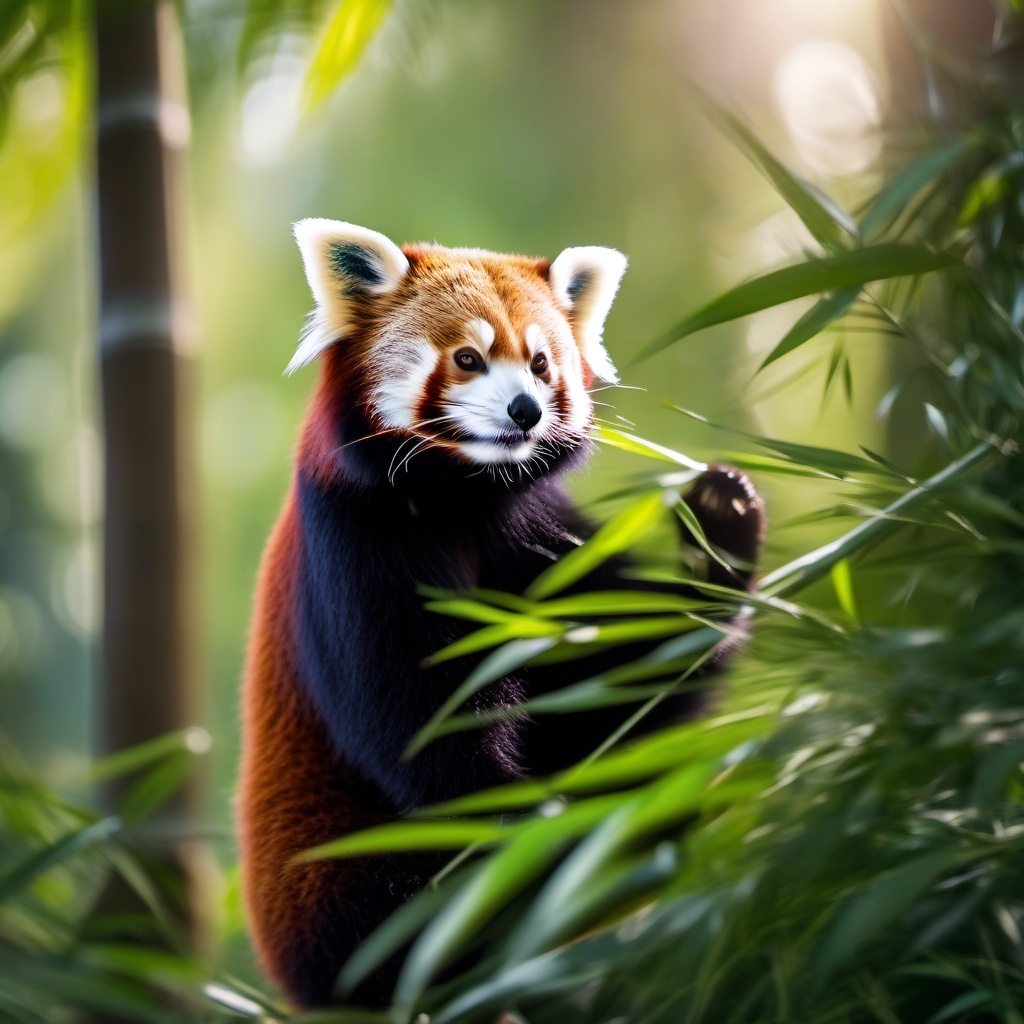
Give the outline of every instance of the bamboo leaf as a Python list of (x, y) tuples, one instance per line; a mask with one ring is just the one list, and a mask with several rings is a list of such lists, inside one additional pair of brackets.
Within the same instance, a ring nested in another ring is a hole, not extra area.
[[(515, 934), (525, 933), (526, 940), (521, 947), (509, 947), (506, 952), (506, 964), (513, 969), (524, 950), (530, 949), (542, 952), (572, 940), (596, 925), (607, 928), (621, 921), (638, 908), (638, 902), (652, 902), (681, 868), (675, 847), (669, 842), (660, 842), (646, 856), (626, 858), (589, 877), (585, 885), (568, 894), (562, 904), (546, 913), (539, 897), (535, 900), (529, 916), (524, 918)], [(532, 933), (525, 931), (529, 922), (538, 926)]]
[(189, 984), (193, 986), (205, 980), (206, 971), (196, 963), (177, 955), (154, 949), (123, 943), (102, 943), (89, 945), (82, 955), (83, 962), (95, 968), (116, 971), (164, 987), (174, 988)]
[(706, 328), (802, 297), (856, 287), (875, 281), (948, 269), (960, 262), (951, 254), (932, 252), (923, 245), (882, 244), (809, 261), (766, 274), (733, 288), (690, 315), (664, 336), (643, 350), (638, 359), (647, 358), (683, 338)]
[(704, 790), (717, 771), (712, 764), (704, 763), (685, 767), (643, 791), (608, 818), (564, 860), (535, 899), (530, 910), (507, 940), (504, 955), (505, 965), (530, 957), (569, 937), (565, 932), (565, 907), (585, 890), (595, 885), (604, 866), (617, 852), (644, 835), (657, 832), (692, 815)]
[(425, 602), (423, 606), (425, 610), (456, 618), (488, 624), (503, 624), (517, 622), (523, 617), (520, 613), (494, 607), (484, 603), (464, 598), (449, 598)]
[(570, 551), (538, 576), (526, 590), (526, 597), (536, 600), (551, 596), (576, 582), (613, 556), (630, 547), (656, 525), (666, 507), (662, 491), (646, 495), (628, 506), (601, 526), (583, 545)]
[(675, 510), (680, 519), (701, 550), (714, 561), (727, 570), (731, 570), (733, 566), (712, 546), (705, 536), (703, 528), (697, 516), (683, 498), (675, 504)]
[(622, 450), (674, 463), (693, 471), (694, 477), (708, 468), (707, 464), (701, 463), (667, 447), (648, 441), (633, 434), (598, 423), (594, 429), (593, 436), (599, 441)]
[(760, 583), (759, 590), (771, 596), (786, 596), (799, 590), (828, 573), (837, 562), (876, 543), (900, 526), (900, 517), (907, 515), (930, 499), (935, 492), (966, 475), (976, 466), (996, 451), (989, 442), (983, 442), (940, 472), (918, 486), (840, 538), (790, 562), (767, 576)]
[(727, 758), (732, 752), (764, 734), (766, 708), (743, 716), (709, 720), (665, 729), (606, 753), (597, 759), (572, 768), (549, 779), (525, 780), (464, 796), (423, 811), (437, 816), (482, 813), (498, 813), (534, 806), (555, 796), (595, 793), (607, 789), (619, 789), (655, 778), (681, 766), (715, 758)]
[(524, 888), (550, 867), (570, 841), (587, 832), (621, 802), (621, 796), (597, 797), (571, 806), (555, 818), (533, 821), (510, 843), (484, 864), (467, 885), (448, 902), (419, 937), (406, 960), (395, 989), (394, 1008), (406, 1017), (410, 1014), (427, 986), (442, 968), (456, 957), (477, 930)]
[(912, 199), (927, 185), (934, 181), (976, 147), (975, 139), (967, 139), (929, 153), (906, 168), (878, 193), (860, 221), (860, 230), (865, 238), (872, 238), (905, 209)]
[(1017, 188), (1017, 181), (1024, 170), (1024, 153), (1018, 152), (1008, 154), (972, 181), (964, 197), (958, 221), (961, 228), (970, 226)]
[[(891, 474), (891, 468), (877, 464), (869, 459), (841, 450), (781, 441), (764, 438), (754, 438), (758, 443), (774, 451), (796, 465), (809, 466), (840, 479), (852, 479), (857, 474), (876, 475), (880, 473)], [(905, 479), (901, 474), (900, 479)]]
[(183, 753), (198, 755), (208, 752), (210, 745), (210, 736), (204, 729), (193, 727), (164, 735), (150, 741), (108, 755), (94, 762), (86, 775), (87, 783), (102, 782), (138, 771), (166, 758)]
[(491, 844), (508, 838), (510, 831), (505, 827), (484, 821), (442, 820), (436, 821), (410, 818), (372, 827), (305, 850), (294, 858), (295, 863), (306, 863), (322, 859), (347, 858), (362, 855), (400, 851), (461, 849), (471, 844)]
[[(486, 588), (474, 588), (468, 592), (473, 600), (494, 606), (507, 611), (527, 615), (532, 615), (534, 611), (534, 603), (526, 600), (520, 596), (506, 593)], [(458, 592), (440, 588), (420, 585), (416, 590), (420, 595), (428, 599), (439, 601), (451, 600), (465, 596), (465, 592)]]
[(985, 1006), (995, 1011), (1000, 1009), (999, 1002), (990, 991), (975, 991), (963, 994), (951, 1000), (945, 1007), (928, 1018), (925, 1024), (941, 1024), (962, 1014), (966, 1011), (976, 1010)]
[(0, 906), (9, 899), (48, 871), (80, 853), (106, 840), (121, 828), (121, 820), (115, 817), (108, 817), (67, 834), (52, 844), (38, 851), (0, 876)]
[(150, 817), (180, 789), (192, 768), (195, 761), (190, 753), (179, 751), (154, 765), (128, 789), (117, 808), (119, 814), (126, 823), (133, 825), (143, 822)]
[(561, 925), (556, 932), (552, 931), (549, 944), (561, 944), (563, 937), (577, 935), (599, 921), (603, 927), (623, 919), (635, 908), (638, 900), (649, 902), (657, 897), (657, 892), (675, 878), (681, 867), (675, 846), (670, 842), (659, 842), (651, 848), (649, 853), (641, 858), (631, 857), (602, 873), (601, 877), (585, 888), (579, 889), (567, 900), (563, 908)]
[(541, 714), (566, 714), (600, 709), (638, 702), (663, 693), (669, 684), (665, 680), (649, 686), (613, 687), (594, 680), (562, 688), (511, 707), (499, 707), (477, 711), (469, 714), (453, 715), (437, 727), (436, 735), (441, 736), (486, 728), (504, 722)]
[(236, 1015), (253, 1018), (264, 1022), (268, 1016), (280, 1013), (280, 1007), (274, 1005), (265, 995), (235, 978), (222, 976), (219, 980), (205, 983), (202, 987), (203, 995), (212, 1002), (229, 1010)]
[(852, 619), (858, 619), (849, 559), (843, 559), (833, 566), (830, 573), (835, 593), (841, 608)]
[(670, 683), (661, 682), (647, 686), (612, 687), (596, 682), (581, 682), (538, 697), (527, 702), (523, 707), (530, 715), (579, 713), (643, 701), (664, 692)]
[[(842, 478), (859, 472), (876, 474), (886, 469), (893, 471), (891, 466), (881, 466), (873, 459), (867, 459), (849, 452), (837, 449), (785, 441), (739, 430), (714, 422), (692, 411), (670, 403), (669, 408), (681, 414), (718, 430), (742, 437), (781, 456), (789, 462), (789, 469), (805, 475), (821, 475), (837, 478)], [(760, 456), (742, 453), (727, 453), (725, 459), (756, 459)], [(769, 468), (777, 464), (772, 462), (764, 464), (764, 468)], [(905, 480), (905, 474), (894, 472), (899, 478)]]
[(513, 619), (499, 624), (488, 625), (454, 642), (423, 661), (425, 666), (430, 666), (490, 648), (498, 647), (516, 639), (559, 636), (563, 631), (563, 627), (558, 624), (523, 616), (518, 616)]
[(616, 645), (684, 633), (696, 628), (693, 616), (672, 615), (664, 616), (639, 617), (605, 624), (578, 626), (565, 633), (563, 640), (566, 644), (571, 644), (587, 647), (591, 645)]
[(813, 956), (812, 976), (818, 992), (841, 964), (849, 960), (869, 941), (900, 916), (917, 897), (932, 886), (938, 878), (957, 862), (957, 852), (954, 846), (946, 846), (913, 858), (877, 880), (867, 888), (856, 893), (847, 900)]
[(556, 779), (527, 779), (472, 793), (418, 812), (426, 815), (441, 816), (467, 815), (481, 813), (490, 814), (532, 808), (562, 793)]
[(782, 459), (772, 456), (734, 451), (726, 453), (724, 457), (729, 463), (737, 468), (752, 472), (767, 473), (807, 478), (830, 479), (843, 479), (836, 473), (801, 464), (788, 459)]
[(355, 67), (369, 43), (391, 9), (392, 0), (341, 0), (329, 8), (330, 12), (320, 31), (307, 68), (304, 86), (305, 109), (311, 111), (320, 105)]
[(337, 988), (343, 994), (350, 993), (374, 971), (400, 950), (437, 915), (451, 897), (453, 890), (466, 882), (468, 872), (448, 877), (447, 882), (433, 889), (427, 888), (403, 905), (375, 929), (360, 945), (345, 964), (339, 976)]
[(811, 183), (801, 178), (780, 163), (756, 136), (743, 123), (715, 103), (711, 107), (728, 133), (777, 191), (787, 204), (797, 215), (814, 238), (824, 247), (832, 251), (842, 251), (850, 241), (859, 238), (858, 225), (836, 202)]
[(821, 298), (809, 309), (800, 316), (783, 338), (763, 361), (758, 369), (759, 372), (819, 334), (841, 317), (850, 309), (860, 294), (861, 287), (857, 286), (835, 291)]
[(439, 734), (439, 727), (474, 694), (484, 687), (522, 667), (539, 654), (551, 648), (558, 640), (554, 637), (512, 638), (488, 655), (413, 737), (403, 755), (403, 759), (411, 759)]
[(482, 1014), (512, 1005), (525, 996), (542, 1002), (549, 1001), (554, 1005), (554, 998), (563, 993), (584, 991), (602, 977), (604, 959), (588, 950), (588, 957), (571, 947), (556, 954), (550, 954), (530, 960), (492, 976), (488, 976), (479, 984), (459, 994), (437, 1014), (431, 1017), (434, 1024), (451, 1024), (472, 1020), (488, 1020)]
[(912, 485), (918, 483), (914, 478), (909, 476), (890, 461), (879, 454), (861, 445), (860, 448), (871, 462), (874, 463), (883, 470), (887, 470), (891, 475)]
[(695, 581), (692, 586), (703, 593), (720, 597), (734, 606), (741, 605), (779, 613), (802, 622), (812, 623), (834, 633), (843, 633), (843, 628), (824, 614), (816, 609), (781, 599), (756, 591), (741, 591), (705, 581)]
[(686, 612), (702, 606), (703, 602), (669, 593), (646, 592), (639, 590), (617, 590), (613, 591), (594, 591), (534, 604), (533, 609), (535, 615), (563, 620), (591, 616), (626, 615), (659, 612)]

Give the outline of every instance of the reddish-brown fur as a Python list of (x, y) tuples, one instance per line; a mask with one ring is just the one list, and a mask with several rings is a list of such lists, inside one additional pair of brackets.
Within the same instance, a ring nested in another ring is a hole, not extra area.
[(322, 903), (327, 891), (345, 884), (358, 869), (348, 861), (319, 861), (299, 866), (290, 863), (297, 853), (372, 822), (347, 794), (345, 771), (330, 754), (325, 732), (308, 700), (300, 693), (294, 666), (295, 655), (291, 618), (300, 539), (294, 498), (291, 494), (270, 540), (260, 573), (244, 691), (244, 728), (246, 737), (239, 797), (241, 849), (245, 890), (254, 942), (269, 977), (284, 989), (291, 988), (291, 979), (281, 975), (279, 967), (288, 960), (295, 938)]

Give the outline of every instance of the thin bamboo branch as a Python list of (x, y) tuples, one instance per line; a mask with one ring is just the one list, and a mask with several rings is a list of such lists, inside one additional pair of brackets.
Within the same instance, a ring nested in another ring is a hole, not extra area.
[(771, 573), (760, 582), (758, 591), (772, 597), (787, 597), (801, 590), (826, 574), (839, 562), (878, 542), (902, 525), (901, 518), (926, 503), (937, 491), (965, 475), (977, 465), (998, 450), (993, 442), (985, 441), (975, 446), (965, 455), (903, 495), (885, 508), (841, 537), (790, 562)]

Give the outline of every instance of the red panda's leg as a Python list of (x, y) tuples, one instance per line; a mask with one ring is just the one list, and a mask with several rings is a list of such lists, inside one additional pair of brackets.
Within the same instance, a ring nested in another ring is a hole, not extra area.
[[(248, 902), (253, 934), (267, 973), (300, 1008), (322, 1007), (338, 1001), (334, 986), (344, 962), (365, 939), (388, 916), (427, 883), (430, 872), (438, 867), (424, 858), (373, 857), (354, 860), (324, 861), (301, 865), (281, 864), (269, 888), (266, 880), (248, 879)], [(365, 1005), (387, 1005), (397, 976), (398, 961), (383, 965), (352, 996), (353, 1001)]]

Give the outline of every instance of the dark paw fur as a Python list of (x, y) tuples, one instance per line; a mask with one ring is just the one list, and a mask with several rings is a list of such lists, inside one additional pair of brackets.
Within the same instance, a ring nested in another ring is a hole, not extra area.
[[(684, 499), (698, 520), (709, 543), (722, 554), (733, 567), (729, 570), (701, 552), (702, 561), (706, 564), (706, 578), (709, 582), (734, 587), (748, 587), (755, 574), (766, 525), (764, 504), (749, 478), (739, 470), (730, 467), (712, 466), (696, 480)], [(684, 538), (691, 546), (696, 545), (692, 535), (684, 528)]]

